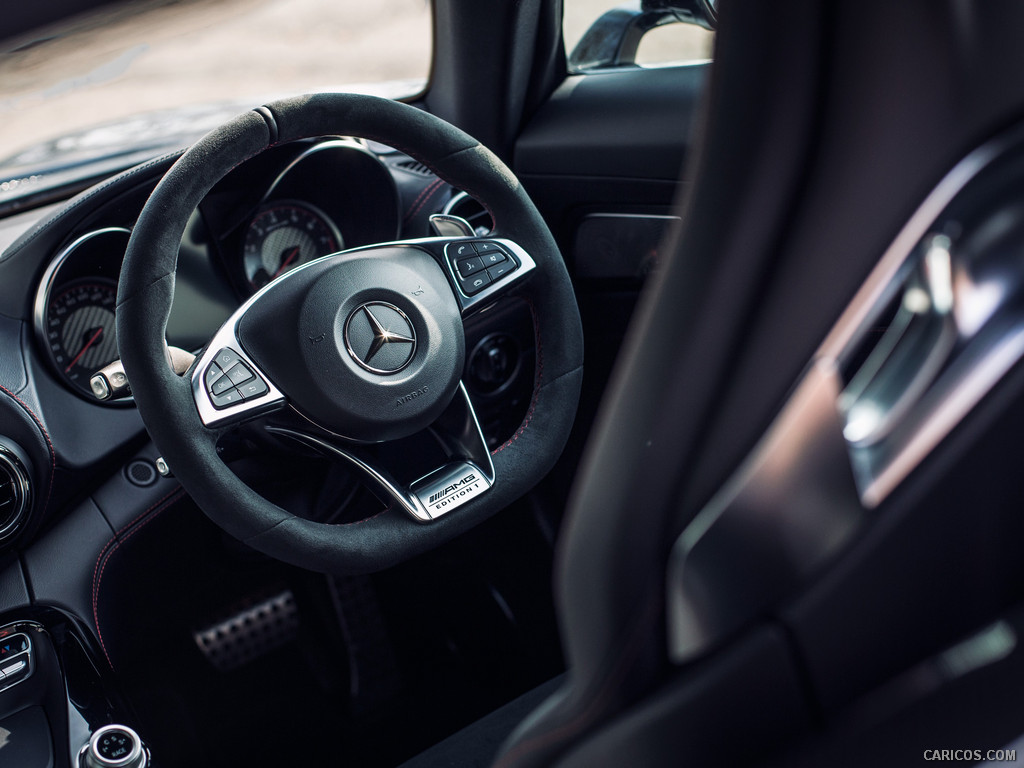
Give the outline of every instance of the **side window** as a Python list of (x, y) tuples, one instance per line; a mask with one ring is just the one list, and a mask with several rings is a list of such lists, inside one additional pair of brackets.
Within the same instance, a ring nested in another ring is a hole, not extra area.
[(624, 3), (620, 0), (563, 0), (563, 35), (570, 72), (611, 67), (636, 65), (650, 67), (711, 59), (715, 33), (678, 11), (673, 11), (667, 0), (634, 0)]

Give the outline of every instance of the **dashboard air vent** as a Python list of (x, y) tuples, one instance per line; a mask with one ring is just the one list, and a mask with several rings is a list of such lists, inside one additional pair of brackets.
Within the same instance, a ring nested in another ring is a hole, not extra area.
[(29, 508), (30, 486), (28, 475), (24, 465), (14, 450), (0, 442), (0, 542), (14, 535), (23, 521)]
[(460, 192), (453, 196), (444, 208), (443, 213), (460, 217), (468, 222), (473, 228), (477, 236), (488, 236), (494, 228), (494, 223), (489, 212), (476, 200), (464, 192)]

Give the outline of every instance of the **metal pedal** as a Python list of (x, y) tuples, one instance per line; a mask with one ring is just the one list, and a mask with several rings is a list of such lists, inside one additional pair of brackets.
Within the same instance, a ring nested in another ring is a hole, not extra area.
[(218, 670), (227, 671), (238, 668), (286, 644), (296, 638), (299, 624), (298, 612), (293, 593), (289, 589), (250, 605), (224, 619), (193, 633), (194, 641), (207, 660)]

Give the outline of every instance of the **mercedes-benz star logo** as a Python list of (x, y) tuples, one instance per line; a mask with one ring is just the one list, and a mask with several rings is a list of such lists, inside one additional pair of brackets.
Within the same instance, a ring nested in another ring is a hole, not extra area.
[(357, 307), (347, 318), (344, 331), (346, 347), (352, 358), (364, 369), (379, 374), (391, 374), (400, 371), (412, 360), (416, 347), (416, 337), (411, 321), (397, 306), (384, 302), (368, 302)]

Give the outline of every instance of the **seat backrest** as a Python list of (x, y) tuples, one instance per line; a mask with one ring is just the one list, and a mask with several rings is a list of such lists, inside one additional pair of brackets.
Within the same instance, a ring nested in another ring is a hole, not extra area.
[[(663, 248), (663, 266), (648, 284), (627, 336), (572, 494), (559, 545), (555, 595), (570, 673), (564, 686), (520, 726), (503, 748), (496, 766), (647, 765), (742, 761), (774, 749), (821, 717), (817, 698), (830, 682), (825, 667), (842, 667), (848, 659), (827, 658), (812, 680), (793, 625), (776, 614), (794, 593), (747, 620), (742, 629), (676, 665), (667, 651), (666, 577), (672, 543), (745, 460), (777, 416), (818, 348), (888, 246), (933, 186), (975, 145), (1004, 125), (1024, 103), (1024, 85), (963, 92), (969, 71), (995, 80), (1017, 54), (999, 35), (995, 14), (979, 10), (967, 21), (950, 6), (917, 0), (866, 8), (862, 2), (796, 0), (784, 4), (723, 2), (711, 81), (680, 204), (684, 222)], [(951, 92), (970, 101), (976, 109), (951, 110)], [(959, 34), (961, 59), (942, 58)], [(1020, 10), (1003, 3), (999, 12), (1019, 20)]]

